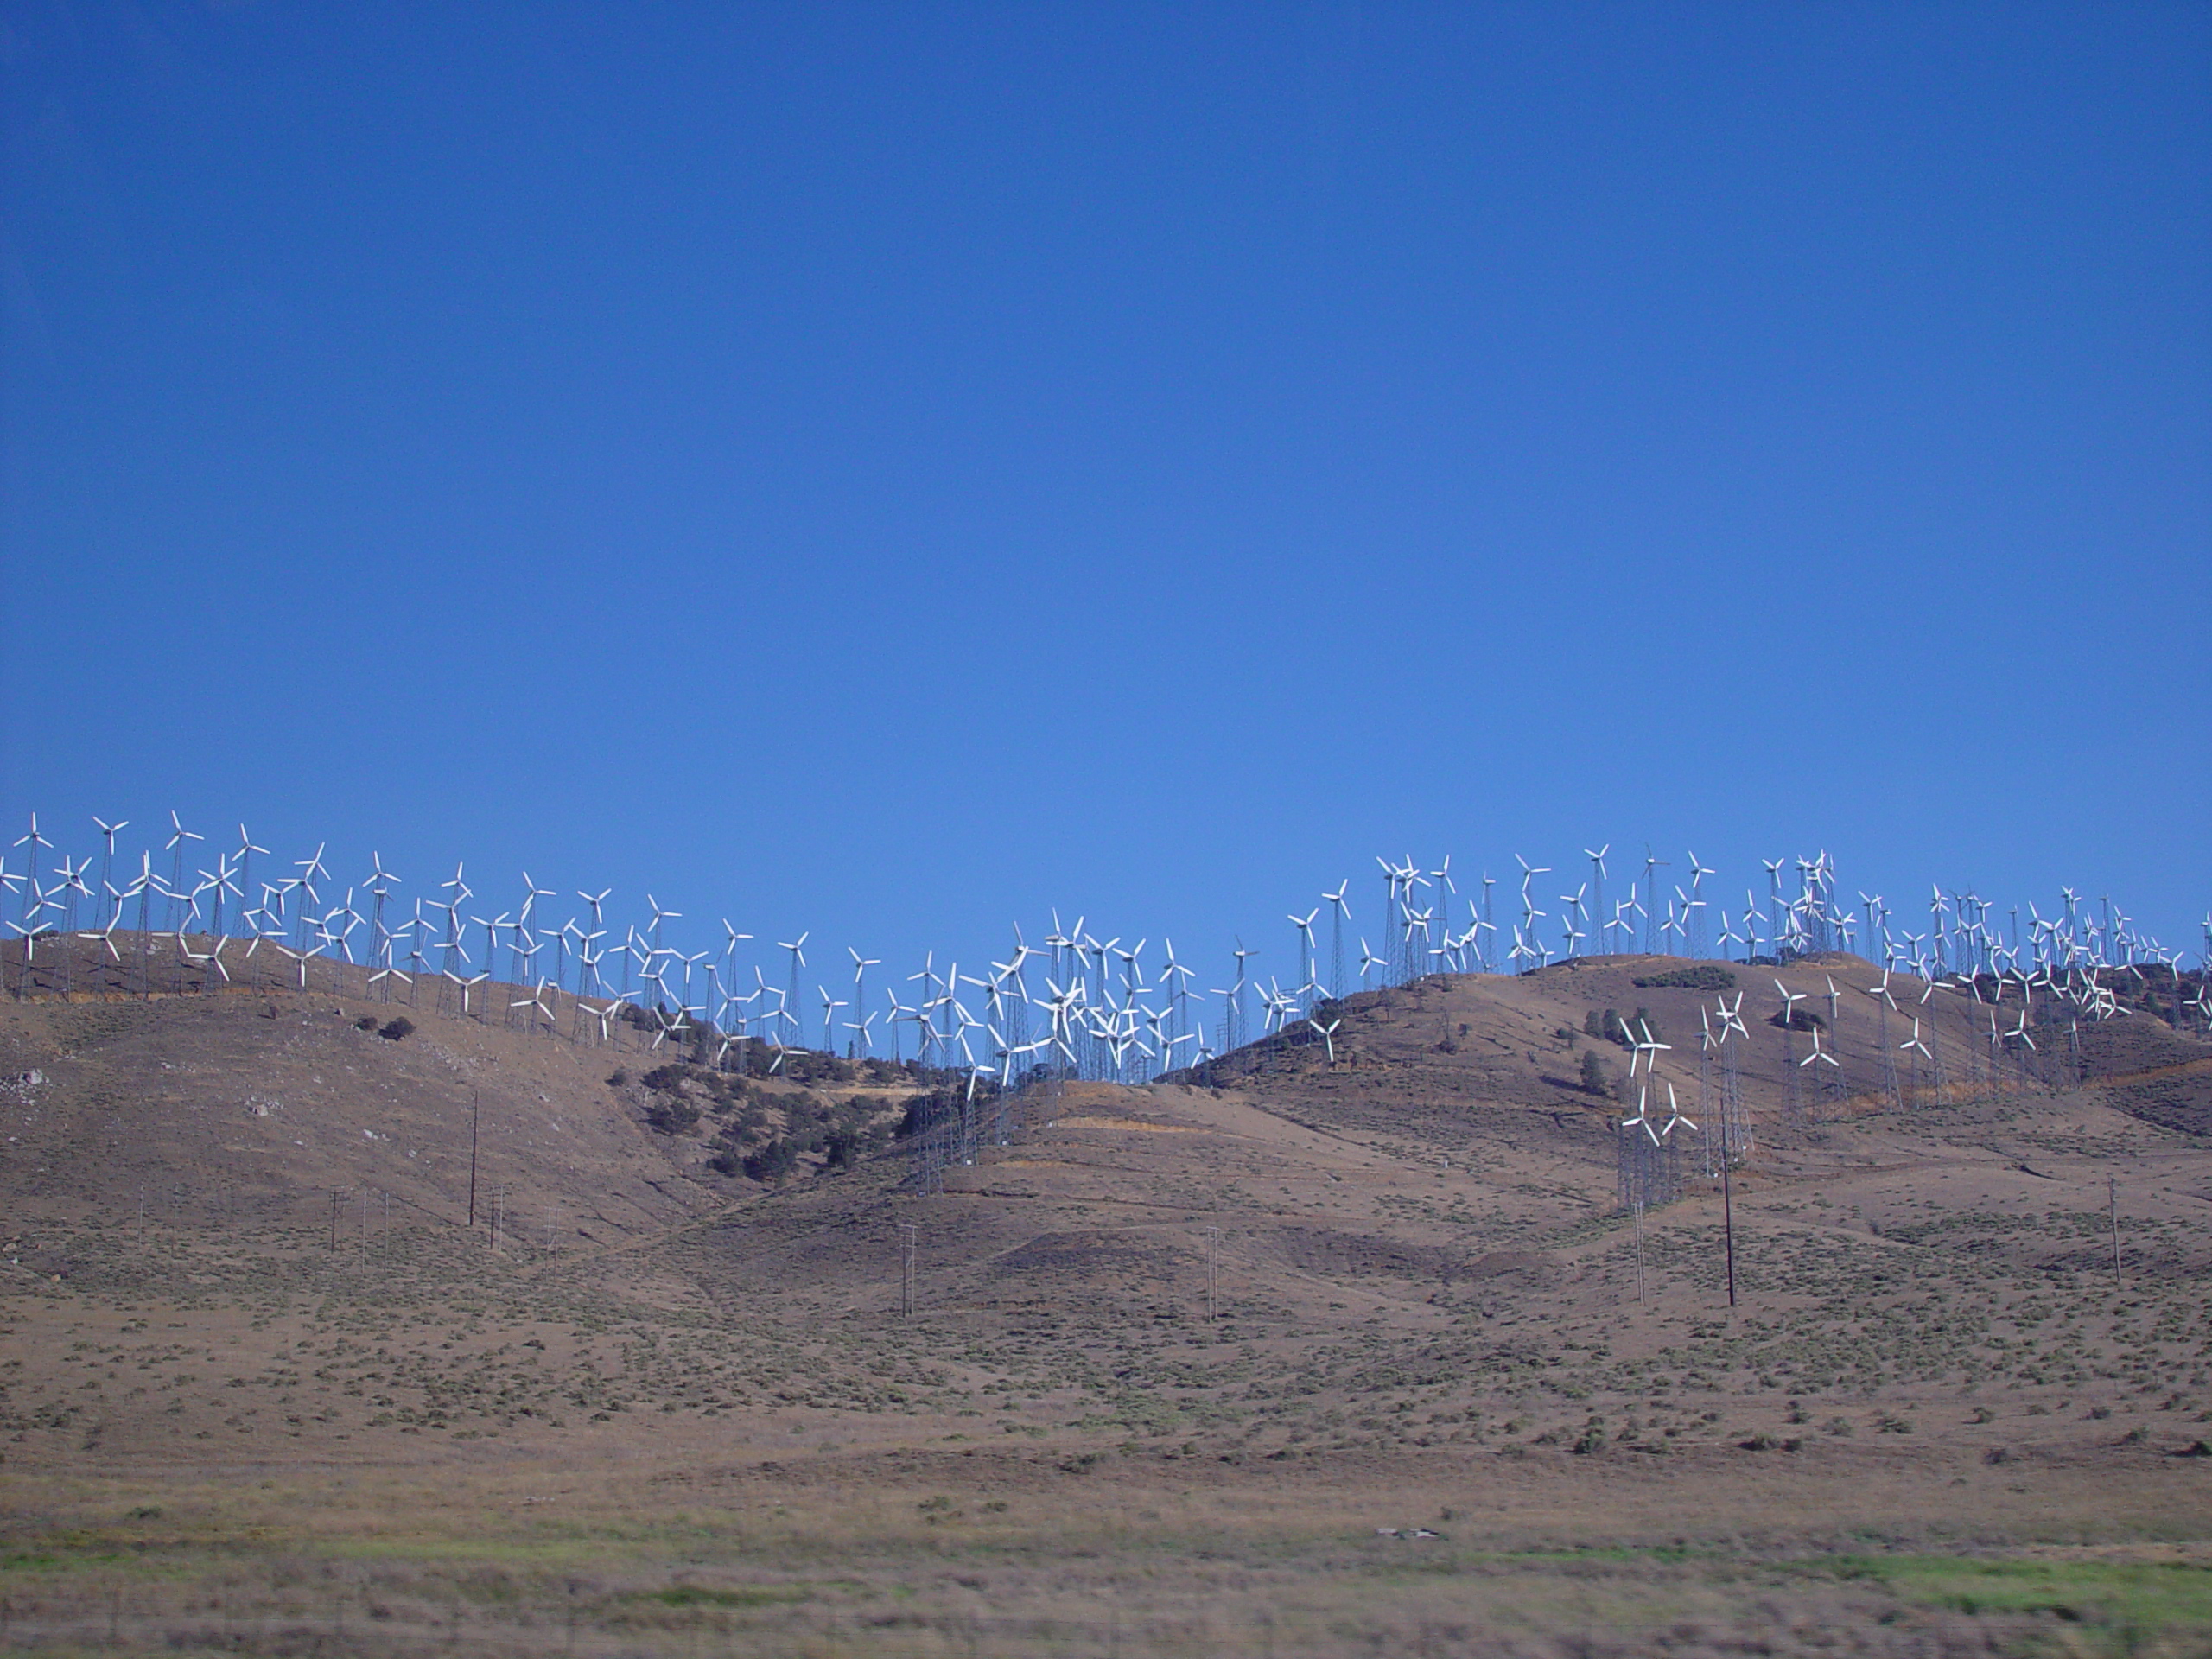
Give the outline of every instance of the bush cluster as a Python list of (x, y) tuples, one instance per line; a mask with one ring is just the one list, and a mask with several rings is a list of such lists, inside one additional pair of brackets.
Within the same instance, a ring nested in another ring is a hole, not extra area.
[(1736, 988), (1737, 978), (1731, 969), (1715, 963), (1701, 963), (1633, 979), (1632, 982), (1637, 988), (1685, 988), (1701, 991), (1727, 991)]
[(825, 1171), (848, 1169), (882, 1143), (884, 1135), (875, 1122), (880, 1105), (860, 1095), (836, 1102), (808, 1090), (766, 1090), (735, 1074), (680, 1060), (657, 1066), (638, 1080), (650, 1091), (645, 1121), (659, 1134), (688, 1134), (705, 1123), (711, 1131), (709, 1167), (721, 1174), (779, 1184), (798, 1172), (803, 1154), (821, 1153)]

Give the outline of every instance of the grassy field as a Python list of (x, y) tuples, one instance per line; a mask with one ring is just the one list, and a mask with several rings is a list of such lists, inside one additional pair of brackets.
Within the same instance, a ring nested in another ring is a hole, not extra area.
[[(2067, 1531), (2133, 1535), (2126, 1543), (2038, 1543), (2031, 1503), (1991, 1515), (1942, 1485), (1860, 1461), (1803, 1469), (1781, 1488), (1704, 1465), (1656, 1481), (1647, 1470), (1309, 1467), (1293, 1475), (1160, 1470), (1109, 1457), (1076, 1474), (999, 1454), (923, 1468), (815, 1467), (794, 1481), (754, 1467), (679, 1484), (618, 1468), (443, 1469), (423, 1477), (276, 1476), (232, 1484), (41, 1481), (36, 1512), (15, 1515), (1, 1569), (11, 1643), (48, 1650), (686, 1653), (1217, 1655), (1221, 1654), (1672, 1652), (2199, 1654), (2212, 1627), (2212, 1556), (2200, 1539), (2163, 1541), (2155, 1489), (2145, 1483), (2135, 1514), (2083, 1471), (2050, 1470), (2034, 1478), (2039, 1502), (2077, 1508)], [(1697, 1529), (1662, 1541), (1639, 1541), (1679, 1508)], [(1799, 1530), (1808, 1509), (1851, 1524)], [(1909, 1533), (1894, 1530), (1900, 1502), (1922, 1515)], [(1849, 1489), (1872, 1484), (1885, 1501), (1853, 1503)], [(1376, 1515), (1398, 1517), (1400, 1536), (1376, 1531)]]

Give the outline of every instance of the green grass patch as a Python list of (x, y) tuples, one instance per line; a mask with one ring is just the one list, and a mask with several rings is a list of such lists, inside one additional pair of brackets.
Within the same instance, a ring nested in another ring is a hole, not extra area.
[(1904, 1601), (1970, 1614), (2045, 1614), (2105, 1636), (2114, 1650), (2128, 1650), (2152, 1638), (2212, 1630), (2212, 1567), (2186, 1562), (1964, 1559), (1941, 1557), (1846, 1557), (1824, 1565), (1838, 1576), (1879, 1582)]

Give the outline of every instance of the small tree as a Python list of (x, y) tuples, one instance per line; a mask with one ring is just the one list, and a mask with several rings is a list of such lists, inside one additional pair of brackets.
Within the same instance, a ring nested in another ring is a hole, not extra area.
[(1593, 1095), (1603, 1096), (1608, 1092), (1608, 1083), (1605, 1065), (1595, 1050), (1586, 1050), (1583, 1052), (1580, 1069), (1581, 1084), (1585, 1090)]
[(796, 1169), (798, 1162), (797, 1150), (787, 1139), (778, 1137), (743, 1158), (742, 1166), (745, 1173), (756, 1181), (781, 1185)]

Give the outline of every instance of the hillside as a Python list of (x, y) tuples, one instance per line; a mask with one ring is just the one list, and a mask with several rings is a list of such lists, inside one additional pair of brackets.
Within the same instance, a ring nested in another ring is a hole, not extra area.
[[(1730, 1179), (1738, 1306), (1729, 1309), (1717, 1154), (1687, 1127), (1642, 1223), (1619, 1208), (1622, 1044), (1606, 1038), (1608, 1008), (1656, 1039), (1655, 1083), (1708, 1122), (1724, 1089), (1696, 1034), (1715, 991), (1654, 983), (1688, 965), (1641, 957), (1563, 964), (1524, 976), (1435, 979), (1338, 1004), (1334, 1061), (1309, 1030), (1149, 1086), (1040, 1082), (991, 1107), (973, 1148), (930, 1177), (897, 1125), (943, 1079), (796, 1057), (773, 1077), (731, 1077), (619, 1026), (605, 1043), (560, 1007), (538, 1028), (328, 988), (31, 1000), (0, 1005), (0, 1076), (14, 1079), (0, 1181), (6, 1478), (42, 1512), (92, 1522), (157, 1487), (197, 1539), (243, 1523), (226, 1484), (249, 1475), (287, 1494), (339, 1471), (389, 1522), (397, 1492), (432, 1480), (507, 1528), (524, 1496), (598, 1519), (701, 1504), (800, 1546), (859, 1508), (858, 1556), (888, 1563), (923, 1539), (989, 1548), (1043, 1618), (1069, 1586), (1019, 1579), (1013, 1515), (1064, 1539), (1110, 1511), (1141, 1556), (1198, 1524), (1293, 1554), (1416, 1521), (1487, 1552), (1569, 1538), (1761, 1537), (1786, 1554), (1854, 1525), (1891, 1537), (2080, 1538), (2207, 1537), (2206, 1431), (2209, 1044), (2137, 1012), (2066, 1030), (2065, 1064), (1999, 1042), (1974, 995), (1893, 980), (1894, 1014), (1865, 994), (1878, 973), (1854, 958), (1736, 970), (1745, 1032), (1736, 1069), (1750, 1143)], [(1316, 1631), (1340, 1614), (1402, 1631), (1342, 1562), (1313, 1578)], [(1944, 1068), (1905, 1065), (1893, 1104), (1881, 1065), (1917, 1019)], [(1789, 1649), (1796, 1637), (1722, 1596), (1707, 1622)], [(1802, 1066), (1814, 1033), (1781, 1026), (1777, 971), (1841, 1065)], [(861, 1651), (868, 1592), (808, 1592)], [(8, 1593), (66, 1612), (73, 1580), (22, 1568)], [(925, 1626), (937, 1630), (963, 1592), (924, 1572)], [(740, 1555), (716, 1554), (714, 1583), (766, 1583)], [(772, 1599), (754, 1619), (766, 1651), (791, 1637)], [(418, 1626), (452, 1584), (423, 1565)], [(744, 1158), (779, 1144), (774, 1179), (747, 1177)]]

